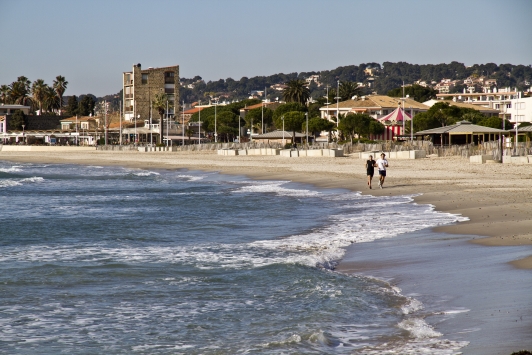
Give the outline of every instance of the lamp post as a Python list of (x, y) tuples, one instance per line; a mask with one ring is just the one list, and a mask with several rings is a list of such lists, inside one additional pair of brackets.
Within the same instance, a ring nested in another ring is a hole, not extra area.
[(262, 104), (262, 108), (261, 119), (262, 119), (261, 124), (261, 134), (264, 134), (264, 101)]
[[(105, 145), (106, 147), (108, 143), (107, 126), (107, 108), (106, 101), (104, 101), (104, 119), (105, 139)], [(77, 132), (77, 128), (76, 126), (76, 130)], [(77, 126), (77, 123), (76, 124)]]
[(151, 97), (149, 102), (150, 106), (150, 116), (149, 120), (150, 134), (150, 147), (154, 146), (153, 145), (153, 135), (152, 114), (152, 106)]
[(516, 108), (515, 131), (515, 155), (519, 154), (518, 153), (518, 146), (517, 148), (518, 142), (518, 128), (519, 122), (518, 124), (519, 117), (518, 112), (519, 114), (519, 104), (520, 106), (519, 99), (520, 94), (518, 91), (517, 95)]
[(285, 129), (284, 120), (284, 116), (282, 116), (281, 119), (283, 123), (283, 147), (285, 144)]
[(185, 103), (183, 99), (182, 116), (182, 146), (184, 146), (185, 142), (185, 116), (184, 118)]
[(241, 117), (239, 114), (238, 118), (238, 122), (239, 126), (238, 131), (238, 143), (240, 143), (241, 127)]
[(337, 80), (337, 93), (336, 91), (337, 109), (336, 113), (337, 119), (337, 128), (339, 125), (339, 94), (339, 80)]
[(198, 144), (201, 145), (201, 100), (199, 100), (199, 117), (198, 134)]
[(308, 112), (305, 113), (306, 119), (306, 140), (307, 148), (309, 144), (308, 143)]
[(76, 115), (76, 147), (78, 143), (78, 115)]
[(169, 136), (168, 131), (169, 131), (169, 127), (168, 124), (169, 126), (168, 109), (168, 99), (166, 102), (166, 123), (167, 127), (166, 136), (166, 145), (168, 148), (168, 140)]
[(402, 103), (402, 107), (403, 125), (402, 133), (404, 136), (405, 132), (405, 126), (404, 111), (405, 95), (405, 91), (404, 80), (403, 82), (403, 97), (401, 99)]
[(137, 119), (140, 119), (140, 113), (135, 120), (135, 144), (138, 144), (137, 126)]
[(119, 145), (122, 145), (122, 101), (119, 101), (119, 130), (120, 132)]
[(23, 130), (23, 134), (22, 139), (23, 143), (25, 143), (25, 138), (24, 140), (25, 136), (24, 138), (25, 133), (24, 132), (25, 128), (25, 124), (22, 125)]
[(411, 142), (413, 142), (413, 113), (412, 108), (410, 105), (411, 121)]
[(215, 139), (215, 143), (217, 143), (217, 109), (218, 101), (219, 99), (218, 98), (214, 99), (215, 101), (215, 134), (214, 132)]

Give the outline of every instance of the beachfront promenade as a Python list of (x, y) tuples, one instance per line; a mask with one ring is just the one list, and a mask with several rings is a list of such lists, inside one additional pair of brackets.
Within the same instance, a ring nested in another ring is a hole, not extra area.
[(242, 143), (210, 143), (190, 145), (156, 146), (115, 145), (87, 146), (56, 146), (22, 145), (0, 145), (0, 151), (39, 152), (72, 152), (91, 151), (161, 153), (206, 152), (215, 152), (219, 155), (226, 156), (270, 156), (293, 157), (329, 157), (336, 158), (350, 156), (356, 158), (367, 159), (370, 154), (374, 156), (383, 151), (389, 159), (422, 159), (428, 157), (450, 157), (454, 156), (466, 159), (471, 163), (480, 164), (501, 162), (507, 164), (532, 164), (532, 148), (530, 143), (520, 143), (516, 150), (514, 147), (502, 147), (495, 141), (478, 144), (443, 146), (435, 145), (426, 141), (401, 142), (391, 142), (370, 144), (360, 143), (346, 144), (326, 143), (314, 144), (310, 146), (299, 146), (298, 148), (284, 149), (280, 143), (271, 143), (267, 144), (254, 142)]

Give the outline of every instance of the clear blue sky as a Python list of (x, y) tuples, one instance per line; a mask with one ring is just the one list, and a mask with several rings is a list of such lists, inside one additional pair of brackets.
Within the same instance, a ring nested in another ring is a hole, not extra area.
[(110, 0), (73, 1), (69, 0), (0, 0), (0, 84), (9, 84), (22, 74), (33, 81), (40, 78), (51, 84), (56, 75), (64, 75), (69, 83), (66, 95), (91, 93), (97, 96), (116, 93), (121, 89), (121, 73), (130, 70), (134, 63), (141, 63), (144, 68), (180, 64), (180, 77), (202, 76), (206, 80), (248, 77), (281, 73), (327, 70), (342, 66), (368, 62), (401, 61), (420, 64), (448, 63), (454, 60), (470, 65), (490, 62), (532, 65), (532, 0), (447, 0), (443, 1), (385, 0), (300, 0), (225, 0), (168, 1)]

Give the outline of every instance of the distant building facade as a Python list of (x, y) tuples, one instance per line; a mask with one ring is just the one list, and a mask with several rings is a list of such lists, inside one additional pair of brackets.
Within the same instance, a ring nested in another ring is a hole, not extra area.
[[(140, 64), (135, 64), (131, 72), (123, 72), (123, 106), (124, 118), (129, 121), (138, 120), (149, 120), (150, 116), (150, 104), (158, 93), (165, 93), (168, 95), (169, 107), (169, 117), (173, 118), (175, 110), (174, 107), (179, 105), (179, 66), (173, 66), (158, 68), (152, 68), (142, 69)], [(158, 114), (156, 111), (152, 113), (152, 118), (158, 119)]]

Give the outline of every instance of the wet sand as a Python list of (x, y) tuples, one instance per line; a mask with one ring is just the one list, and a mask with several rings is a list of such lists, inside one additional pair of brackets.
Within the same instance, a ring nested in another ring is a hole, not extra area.
[(338, 271), (371, 275), (388, 280), (402, 289), (404, 294), (413, 296), (430, 306), (428, 313), (442, 313), (437, 316), (428, 316), (427, 321), (450, 340), (468, 340), (472, 343), (462, 350), (464, 354), (507, 354), (525, 348), (532, 349), (532, 210), (532, 165), (470, 164), (468, 160), (456, 157), (432, 158), (417, 160), (391, 160), (384, 189), (377, 189), (377, 177), (374, 178), (374, 188), (370, 190), (366, 184), (364, 161), (354, 157), (336, 158), (288, 158), (277, 156), (219, 156), (214, 152), (141, 153), (137, 152), (0, 152), (0, 160), (19, 162), (97, 165), (115, 165), (143, 169), (181, 169), (216, 171), (226, 174), (245, 175), (254, 179), (288, 180), (332, 188), (343, 188), (377, 196), (413, 194), (422, 194), (414, 198), (417, 203), (432, 204), (436, 210), (467, 216), (471, 221), (435, 228), (437, 234), (418, 232), (391, 239), (351, 245)]

